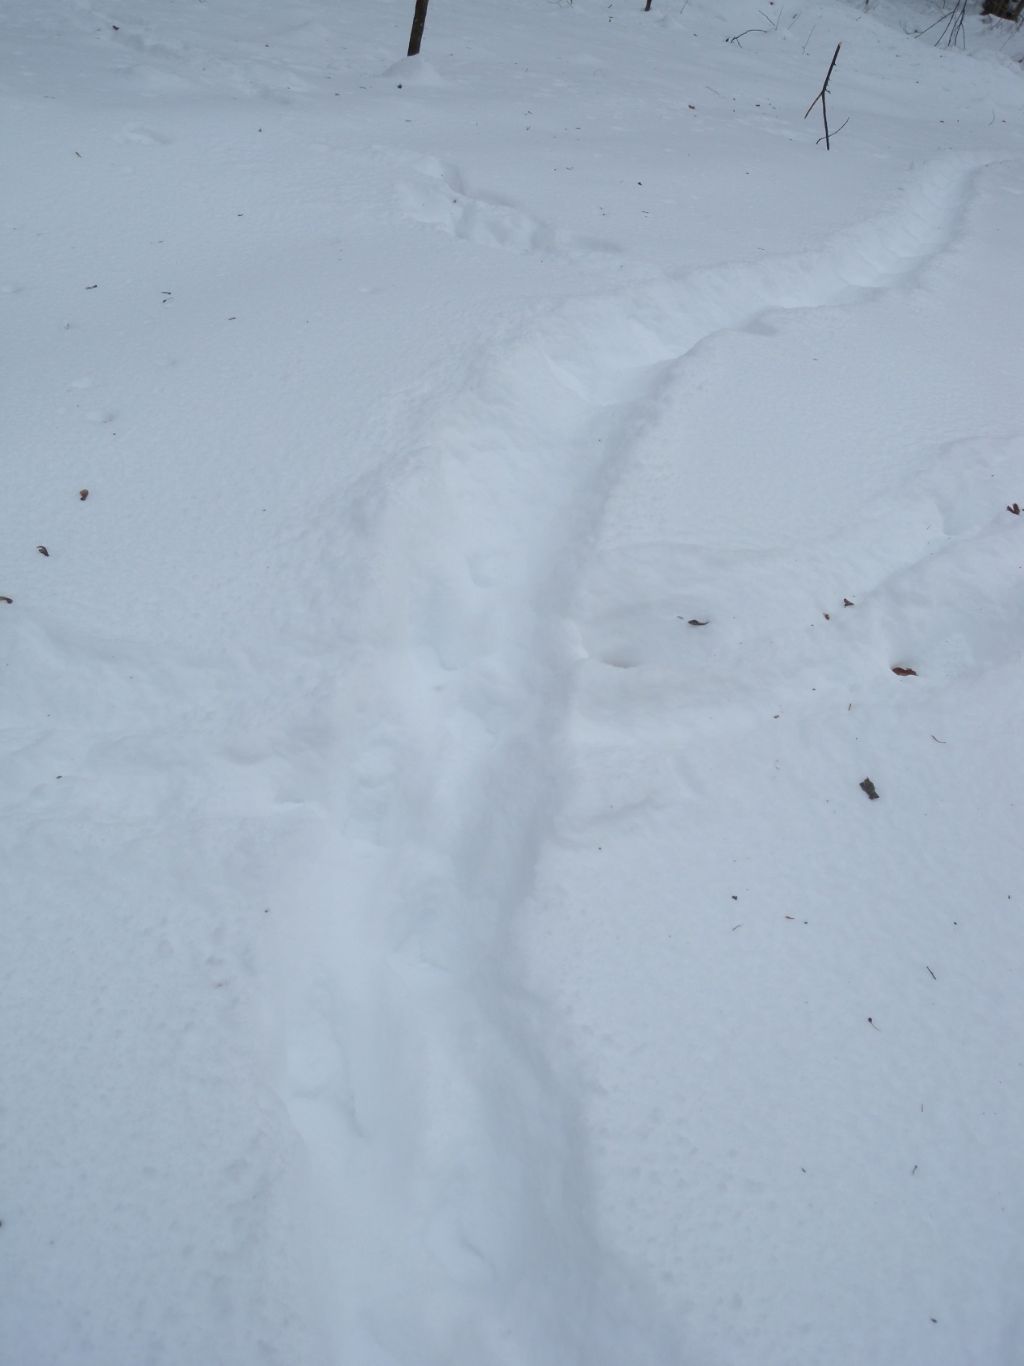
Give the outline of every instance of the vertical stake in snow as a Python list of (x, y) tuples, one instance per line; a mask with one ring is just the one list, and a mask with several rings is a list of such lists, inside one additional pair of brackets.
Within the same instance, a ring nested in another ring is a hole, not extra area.
[(408, 56), (419, 55), (426, 18), (429, 0), (416, 0), (415, 9), (408, 49)]
[(826, 146), (826, 150), (830, 150), (830, 133), (827, 119), (826, 96), (828, 92), (828, 84), (839, 55), (841, 44), (838, 42), (821, 89), (806, 111), (804, 118), (806, 119), (820, 99), (823, 114), (824, 130), (824, 138)]

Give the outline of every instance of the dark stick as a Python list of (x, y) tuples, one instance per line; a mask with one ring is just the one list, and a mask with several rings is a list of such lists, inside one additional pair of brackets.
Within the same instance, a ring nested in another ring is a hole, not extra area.
[(408, 56), (414, 56), (419, 54), (425, 25), (429, 0), (416, 0), (414, 16), (410, 36), (408, 51)]
[(830, 151), (830, 134), (827, 119), (826, 97), (830, 78), (837, 61), (841, 46), (838, 42), (821, 89), (805, 113), (804, 118), (806, 119), (817, 103), (821, 102), (824, 126), (824, 134), (826, 149)]

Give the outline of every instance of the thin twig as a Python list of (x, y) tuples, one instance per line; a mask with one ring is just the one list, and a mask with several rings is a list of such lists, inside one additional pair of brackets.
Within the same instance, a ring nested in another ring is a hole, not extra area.
[(958, 0), (953, 9), (946, 18), (946, 25), (935, 44), (937, 47), (945, 39), (947, 47), (953, 47), (959, 43), (965, 46), (962, 32), (966, 15), (966, 8), (967, 0)]
[(828, 125), (826, 100), (829, 82), (841, 48), (841, 43), (838, 42), (820, 91), (806, 111), (804, 117), (806, 119), (817, 103), (821, 101), (824, 127), (824, 138), (827, 150), (830, 150), (830, 133)]
[[(831, 131), (831, 137), (834, 137), (846, 127), (849, 121), (849, 116), (839, 127)], [(825, 137), (819, 137), (816, 142), (816, 145), (820, 145), (821, 142), (825, 140)]]

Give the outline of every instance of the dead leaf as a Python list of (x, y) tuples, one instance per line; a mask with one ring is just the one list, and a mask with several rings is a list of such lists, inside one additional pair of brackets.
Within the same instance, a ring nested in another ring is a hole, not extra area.
[(1015, 501), (1014, 503), (1007, 505), (1007, 511), (1011, 512), (1014, 515), (1020, 515), (1020, 505)]
[(0, 595), (0, 603), (9, 604), (7, 605), (13, 604), (13, 599), (8, 596), (4, 595)]
[(856, 604), (852, 601), (844, 596), (843, 603), (844, 608), (848, 607), (852, 607)]
[(707, 620), (701, 620), (694, 618), (688, 620), (687, 624), (695, 627), (706, 626), (710, 622)]
[(86, 488), (79, 490), (79, 495), (80, 501), (86, 501), (89, 496), (89, 490)]
[(905, 666), (892, 666), (891, 672), (900, 677), (917, 676), (917, 671), (912, 668)]
[(50, 553), (45, 545), (37, 545), (36, 548), (38, 552), (45, 557), (49, 557), (49, 553)]
[(870, 778), (866, 778), (860, 782), (859, 786), (871, 800), (878, 800), (880, 795), (877, 791), (873, 782)]
[(823, 616), (826, 621), (830, 621), (831, 619), (830, 614), (827, 612), (823, 612)]

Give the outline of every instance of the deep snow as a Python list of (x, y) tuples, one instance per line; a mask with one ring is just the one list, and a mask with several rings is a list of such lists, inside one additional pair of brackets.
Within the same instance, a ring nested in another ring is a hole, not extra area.
[[(9, 8), (0, 60), (4, 458), (0, 513), (0, 871), (0, 1361), (16, 1366), (569, 1366), (1017, 1366), (1024, 1361), (1024, 1043), (1021, 819), (1024, 539), (1024, 425), (1020, 405), (1022, 82), (1015, 29), (971, 19), (964, 54), (907, 35), (937, 10), (818, 1), (802, 7), (532, 0), (432, 0), (422, 58), (403, 61), (409, 0), (152, 0), (143, 7), (42, 0)], [(828, 153), (804, 115), (839, 40)]]

